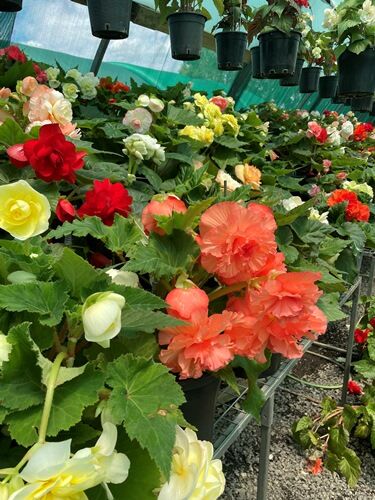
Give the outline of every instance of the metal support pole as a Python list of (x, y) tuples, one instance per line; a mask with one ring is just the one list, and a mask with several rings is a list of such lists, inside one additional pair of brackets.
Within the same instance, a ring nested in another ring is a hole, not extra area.
[(260, 445), (259, 468), (257, 483), (257, 500), (267, 500), (267, 489), (269, 465), (269, 459), (272, 427), (274, 412), (274, 394), (272, 394), (264, 405), (261, 414), (261, 441)]
[(369, 282), (368, 280), (367, 294), (368, 296), (372, 296), (373, 292), (374, 281), (375, 271), (375, 254), (373, 253), (371, 253), (370, 259), (370, 263), (369, 278), (368, 276)]
[(341, 399), (341, 403), (342, 405), (346, 404), (347, 398), (347, 386), (350, 376), (350, 371), (352, 359), (352, 354), (354, 342), (354, 333), (356, 325), (358, 313), (358, 305), (360, 296), (362, 279), (359, 277), (357, 282), (357, 286), (353, 294), (351, 311), (350, 316), (350, 322), (348, 339), (347, 348), (347, 352), (345, 366)]
[(309, 112), (310, 112), (316, 109), (316, 108), (321, 102), (322, 100), (323, 99), (318, 96), (314, 101), (310, 107)]
[(97, 50), (93, 60), (92, 63), (90, 71), (94, 73), (96, 76), (99, 71), (102, 62), (107, 49), (110, 41), (109, 39), (101, 39), (100, 43)]

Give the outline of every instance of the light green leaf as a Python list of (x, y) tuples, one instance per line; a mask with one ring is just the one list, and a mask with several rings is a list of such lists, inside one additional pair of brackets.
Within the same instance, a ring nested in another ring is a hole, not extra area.
[(337, 321), (346, 318), (346, 314), (342, 312), (341, 307), (340, 309), (339, 303), (340, 297), (338, 292), (333, 292), (331, 293), (327, 293), (320, 297), (317, 304), (319, 308), (323, 311), (326, 316), (328, 321)]
[(361, 464), (360, 460), (354, 451), (354, 450), (347, 448), (343, 454), (343, 455), (339, 462), (338, 467), (340, 473), (346, 478), (347, 482), (350, 487), (354, 487), (357, 483), (360, 476), (361, 468)]
[(126, 305), (122, 317), (123, 330), (125, 333), (140, 332), (152, 333), (157, 329), (162, 329), (168, 326), (177, 326), (185, 324), (182, 321), (158, 311), (143, 310), (139, 308), (132, 308)]
[(107, 366), (107, 383), (113, 389), (108, 403), (114, 417), (117, 421), (122, 423), (130, 439), (136, 439), (142, 448), (146, 449), (165, 477), (169, 479), (173, 445), (175, 441), (175, 427), (182, 417), (179, 407), (185, 400), (181, 389), (166, 367), (141, 358), (136, 358), (130, 354), (119, 358)]
[(373, 361), (369, 359), (364, 359), (357, 362), (353, 363), (355, 369), (360, 375), (366, 379), (373, 380), (375, 380), (375, 361)]
[(15, 120), (11, 119), (7, 119), (0, 127), (0, 143), (7, 147), (17, 144), (23, 143), (32, 136), (25, 134), (19, 124)]
[(187, 229), (194, 229), (199, 223), (199, 218), (202, 213), (214, 202), (214, 198), (209, 198), (196, 203), (189, 207), (185, 213), (180, 213), (174, 212), (170, 217), (164, 216), (154, 216), (158, 223), (158, 227), (164, 230), (166, 234), (170, 234), (176, 229), (185, 231)]
[(310, 244), (318, 244), (324, 239), (326, 234), (332, 232), (333, 229), (330, 226), (314, 220), (310, 220), (306, 218), (300, 218), (295, 220), (291, 226), (296, 235), (305, 243)]
[(201, 125), (203, 122), (203, 120), (197, 116), (194, 112), (184, 109), (176, 107), (170, 104), (168, 104), (167, 119), (172, 122), (174, 127), (177, 125)]
[(332, 257), (338, 254), (345, 248), (349, 245), (350, 241), (340, 239), (336, 237), (326, 236), (322, 242), (319, 249), (319, 254), (328, 257)]
[(96, 217), (86, 217), (82, 220), (76, 219), (71, 223), (65, 222), (60, 226), (56, 229), (49, 232), (46, 238), (49, 240), (53, 238), (60, 239), (66, 236), (71, 235), (78, 237), (84, 237), (90, 234), (93, 238), (104, 240), (108, 235), (108, 226), (104, 225), (100, 218)]

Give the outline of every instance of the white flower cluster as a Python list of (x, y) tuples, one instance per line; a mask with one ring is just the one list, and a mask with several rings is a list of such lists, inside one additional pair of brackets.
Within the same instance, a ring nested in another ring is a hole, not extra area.
[(337, 25), (340, 19), (340, 17), (338, 13), (337, 13), (335, 9), (325, 9), (324, 12), (324, 16), (323, 27), (330, 30), (330, 29), (334, 29)]
[(165, 148), (160, 145), (155, 138), (151, 137), (151, 136), (138, 133), (135, 133), (128, 137), (123, 140), (125, 147), (122, 151), (127, 155), (132, 157), (139, 163), (145, 160), (152, 160), (155, 164), (159, 165), (165, 161)]
[(83, 74), (76, 69), (71, 69), (67, 71), (65, 77), (73, 79), (77, 83), (78, 87), (74, 84), (69, 84), (76, 86), (75, 92), (73, 87), (69, 87), (70, 95), (71, 96), (76, 92), (80, 92), (83, 99), (92, 100), (97, 96), (97, 90), (96, 88), (99, 84), (99, 78), (97, 77), (91, 72)]
[(371, 199), (373, 199), (374, 194), (373, 189), (371, 186), (366, 183), (358, 183), (355, 181), (344, 181), (343, 186), (343, 188), (349, 190), (358, 194), (366, 194)]
[(359, 15), (362, 22), (367, 25), (371, 26), (375, 26), (375, 6), (372, 1), (373, 0), (365, 0), (363, 4), (361, 9), (359, 9)]

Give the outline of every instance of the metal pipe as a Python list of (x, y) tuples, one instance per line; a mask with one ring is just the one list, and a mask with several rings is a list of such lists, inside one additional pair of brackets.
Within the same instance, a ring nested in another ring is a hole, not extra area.
[(109, 39), (101, 39), (97, 50), (93, 60), (92, 63), (90, 71), (97, 75), (98, 73), (104, 57), (110, 41)]

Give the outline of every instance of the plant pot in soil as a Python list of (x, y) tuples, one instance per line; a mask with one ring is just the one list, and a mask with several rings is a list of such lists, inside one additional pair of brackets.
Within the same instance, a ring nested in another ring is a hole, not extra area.
[(220, 383), (219, 379), (209, 374), (205, 374), (200, 379), (190, 379), (178, 381), (184, 393), (187, 402), (181, 406), (181, 410), (186, 420), (197, 428), (198, 439), (212, 441), (214, 424), (215, 412), (217, 395)]
[(365, 95), (373, 95), (375, 91), (375, 47), (369, 48), (359, 54), (355, 54), (347, 50), (340, 55), (338, 59), (339, 91), (339, 94), (353, 97)]
[(0, 12), (16, 12), (21, 10), (22, 8), (22, 0), (0, 0)]
[(363, 112), (369, 112), (372, 110), (373, 104), (373, 96), (369, 96), (353, 97), (351, 101), (351, 107), (352, 111)]
[(318, 86), (321, 69), (320, 67), (308, 67), (302, 69), (299, 86), (300, 93), (312, 93), (318, 91)]
[(259, 45), (258, 47), (254, 47), (251, 49), (251, 53), (252, 73), (252, 78), (257, 79), (264, 79), (264, 77), (261, 73), (260, 68), (260, 50)]
[(247, 40), (247, 36), (246, 33), (233, 31), (224, 31), (219, 33), (215, 34), (218, 68), (219, 70), (232, 71), (236, 71), (242, 69)]
[(285, 87), (298, 86), (302, 69), (304, 63), (304, 59), (300, 58), (298, 58), (296, 64), (295, 72), (294, 75), (293, 75), (280, 79), (280, 86)]
[(199, 59), (203, 43), (204, 26), (206, 21), (206, 17), (199, 13), (191, 12), (177, 12), (168, 16), (168, 22), (170, 37), (172, 59), (187, 61)]
[(260, 49), (260, 54), (261, 72), (269, 79), (276, 79), (294, 75), (296, 68), (296, 64), (301, 34), (293, 31), (289, 34), (277, 30), (265, 33), (261, 33), (258, 37)]
[(336, 96), (338, 81), (338, 77), (336, 76), (321, 76), (319, 80), (319, 97), (322, 98), (332, 98)]
[(131, 16), (132, 0), (87, 0), (92, 33), (96, 37), (104, 39), (124, 39), (128, 37), (129, 33), (129, 28)]

